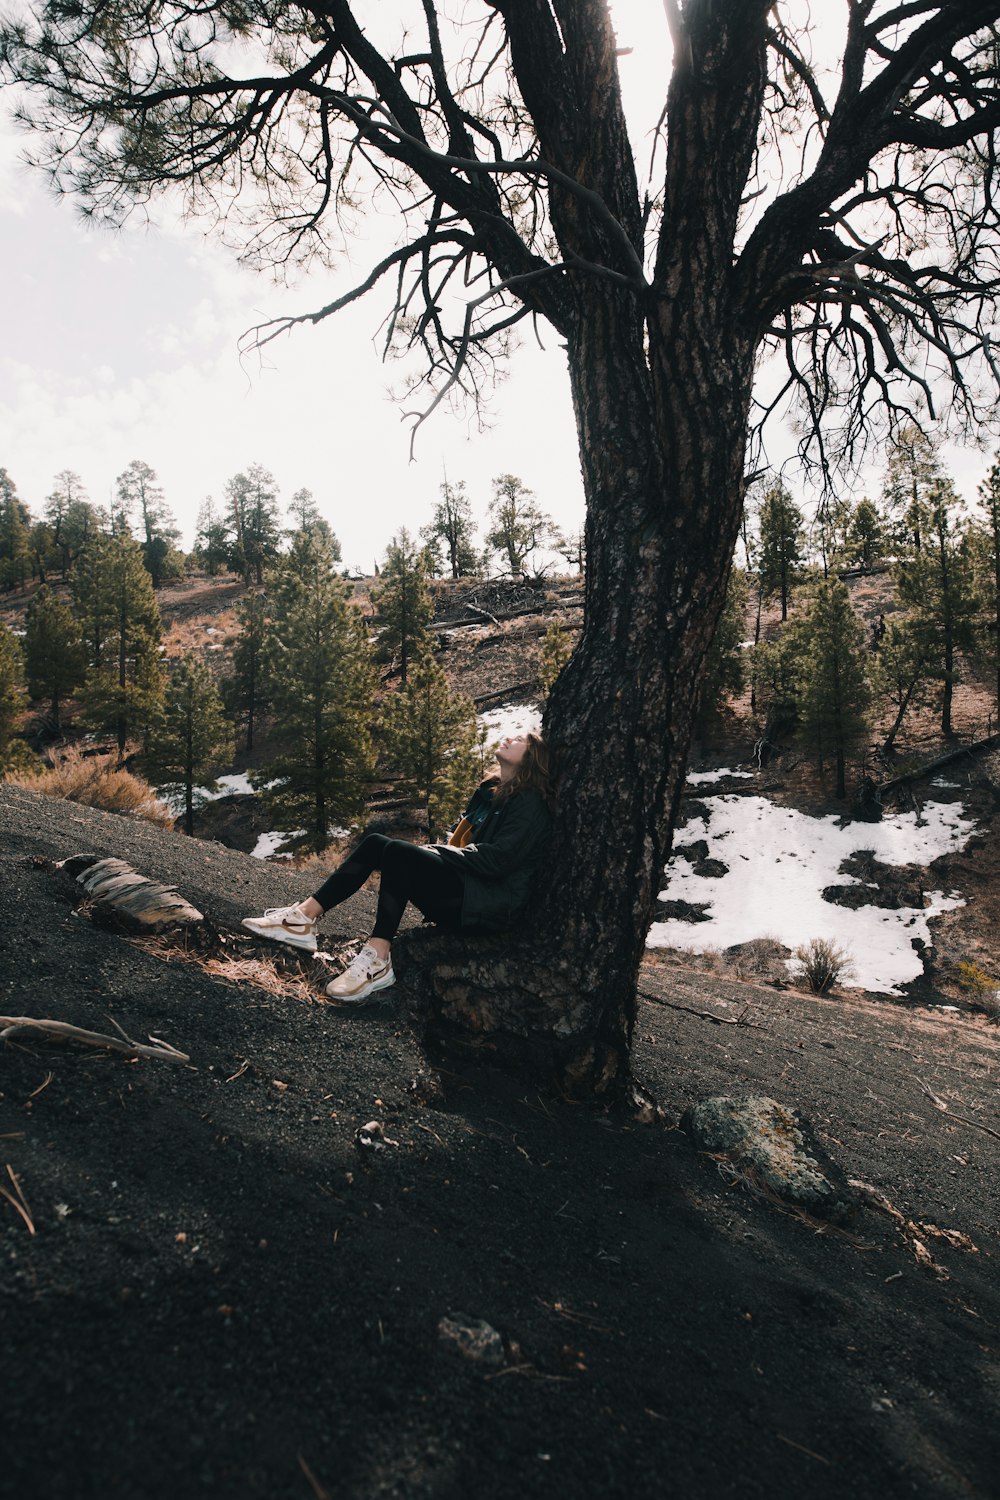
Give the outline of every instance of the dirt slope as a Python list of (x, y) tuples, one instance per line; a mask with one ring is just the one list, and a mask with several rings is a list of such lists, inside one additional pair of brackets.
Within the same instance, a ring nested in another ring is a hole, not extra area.
[[(766, 1091), (807, 1111), (848, 1173), (874, 1184), (909, 1218), (965, 1234), (979, 1253), (919, 1231), (941, 1272), (919, 1266), (911, 1242), (885, 1217), (865, 1212), (846, 1238), (782, 1213), (693, 1151), (680, 1131), (616, 1123), (496, 1077), (448, 1075), (446, 1108), (425, 1107), (408, 1087), (424, 1060), (399, 993), (391, 1006), (353, 1016), (167, 962), (73, 913), (60, 880), (38, 862), (85, 850), (121, 855), (145, 873), (173, 881), (224, 930), (245, 911), (301, 893), (302, 878), (236, 852), (0, 787), (0, 1009), (164, 1038), (192, 1055), (183, 1068), (15, 1040), (0, 1050), (0, 1181), (12, 1193), (11, 1165), (36, 1229), (0, 1200), (0, 1387), (5, 1392), (0, 1493), (18, 1500), (213, 1496), (213, 1500), (578, 1495), (961, 1497), (996, 1494), (997, 1292), (997, 1030), (854, 1002), (828, 1002), (647, 965), (636, 1061), (675, 1119), (690, 1100), (730, 1088)], [(506, 1364), (486, 1371), (449, 1352), (436, 1331), (448, 1313), (487, 1319), (505, 1337)], [(394, 1145), (363, 1152), (354, 1141), (358, 1127), (377, 1117)], [(364, 892), (335, 925), (345, 936), (360, 933), (372, 899)]]

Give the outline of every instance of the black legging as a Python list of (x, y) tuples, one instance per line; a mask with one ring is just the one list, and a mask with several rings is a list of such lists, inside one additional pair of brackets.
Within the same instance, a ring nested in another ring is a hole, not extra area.
[(407, 902), (412, 901), (422, 914), (438, 925), (457, 929), (461, 922), (463, 879), (458, 871), (431, 849), (370, 832), (328, 878), (313, 897), (323, 909), (324, 913), (358, 891), (372, 872), (378, 870), (381, 874), (376, 920), (372, 936), (392, 942), (396, 934)]

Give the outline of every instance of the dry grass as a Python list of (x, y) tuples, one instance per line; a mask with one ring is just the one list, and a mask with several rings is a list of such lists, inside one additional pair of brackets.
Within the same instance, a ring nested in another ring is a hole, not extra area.
[(283, 861), (284, 865), (299, 872), (306, 872), (324, 879), (346, 856), (359, 840), (360, 834), (349, 834), (343, 838), (334, 840), (320, 852), (303, 852)]
[(840, 979), (850, 976), (853, 971), (849, 953), (834, 942), (824, 938), (813, 938), (795, 950), (794, 957), (799, 973), (813, 993), (824, 994), (832, 990)]
[(326, 1004), (320, 988), (328, 976), (326, 969), (313, 964), (314, 982), (304, 975), (298, 965), (298, 960), (282, 962), (282, 957), (256, 959), (231, 957), (225, 954), (205, 953), (166, 937), (132, 938), (132, 945), (166, 962), (176, 962), (199, 968), (210, 976), (238, 986), (251, 985), (270, 994), (309, 1003)]
[(238, 637), (240, 628), (235, 611), (230, 609), (214, 614), (209, 613), (174, 620), (164, 632), (163, 641), (167, 659), (172, 660), (188, 653), (199, 654), (213, 654), (231, 646)]
[(71, 746), (54, 766), (31, 775), (19, 774), (7, 776), (7, 780), (25, 789), (125, 816), (151, 822), (165, 829), (173, 829), (174, 817), (146, 782), (126, 770), (116, 769), (114, 757), (109, 755), (83, 756), (78, 748)]
[(788, 976), (785, 961), (786, 948), (776, 937), (765, 935), (739, 945), (727, 954), (727, 960), (738, 979), (763, 982)]

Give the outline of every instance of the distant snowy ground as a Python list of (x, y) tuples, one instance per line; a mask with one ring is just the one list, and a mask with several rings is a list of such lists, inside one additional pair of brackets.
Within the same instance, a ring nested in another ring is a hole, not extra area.
[[(292, 851), (282, 851), (282, 846), (287, 842), (304, 836), (307, 830), (297, 830), (293, 832), (285, 832), (278, 829), (260, 834), (251, 853), (252, 857), (264, 860), (272, 858), (292, 858)], [(338, 835), (343, 830), (337, 830)]]
[(773, 937), (792, 949), (814, 938), (827, 938), (850, 952), (854, 973), (842, 982), (877, 993), (898, 994), (899, 986), (922, 974), (922, 962), (911, 941), (917, 937), (930, 946), (929, 917), (964, 904), (956, 893), (927, 892), (927, 907), (886, 910), (866, 905), (855, 911), (822, 900), (823, 887), (863, 883), (838, 871), (842, 861), (858, 851), (871, 850), (879, 862), (890, 865), (925, 864), (964, 845), (976, 826), (956, 804), (926, 804), (919, 828), (915, 812), (886, 817), (878, 824), (857, 823), (841, 828), (834, 817), (817, 818), (774, 805), (760, 796), (721, 795), (710, 799), (707, 828), (694, 818), (679, 837), (682, 844), (705, 839), (711, 858), (724, 862), (729, 872), (720, 878), (697, 877), (689, 860), (676, 856), (667, 867), (664, 897), (708, 906), (708, 920), (694, 922), (672, 919), (652, 924), (647, 946), (687, 948), (700, 953), (711, 947), (722, 949), (760, 937)]
[[(252, 795), (254, 790), (245, 772), (220, 776), (215, 792), (201, 786), (193, 787), (193, 803), (196, 808), (208, 802), (232, 795)], [(183, 812), (185, 808), (185, 795), (184, 786), (169, 784), (156, 788), (156, 796), (167, 805), (175, 816)]]
[(505, 705), (478, 715), (479, 724), (487, 730), (487, 744), (492, 746), (499, 743), (503, 738), (540, 730), (542, 717), (540, 710), (534, 705)]

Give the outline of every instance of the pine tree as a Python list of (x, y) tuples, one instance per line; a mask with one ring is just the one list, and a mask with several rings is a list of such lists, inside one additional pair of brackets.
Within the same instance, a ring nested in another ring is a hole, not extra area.
[(750, 705), (752, 714), (756, 714), (758, 709), (757, 692), (761, 676), (760, 667), (756, 654), (761, 643), (762, 618), (765, 594), (763, 574), (760, 567), (760, 532), (759, 521), (764, 492), (762, 484), (757, 481), (748, 488), (741, 521), (741, 539), (746, 567), (746, 578), (752, 599), (754, 620), (750, 662)]
[(528, 561), (538, 549), (549, 544), (553, 538), (554, 530), (551, 517), (538, 506), (533, 491), (529, 490), (517, 476), (504, 474), (494, 479), (489, 511), (492, 525), (486, 536), (487, 549), (506, 560), (510, 574), (515, 577), (521, 575)]
[(311, 531), (318, 527), (329, 540), (334, 550), (334, 558), (337, 562), (341, 561), (341, 552), (340, 545), (333, 533), (329, 523), (321, 514), (312, 492), (308, 488), (302, 487), (294, 493), (287, 508), (288, 519), (292, 523), (288, 535), (293, 536), (300, 531)]
[(833, 754), (836, 767), (836, 797), (846, 798), (846, 759), (867, 734), (870, 696), (863, 627), (852, 609), (848, 587), (834, 580), (819, 583), (807, 615), (792, 630), (795, 665), (796, 695), (801, 739), (816, 750), (821, 769), (825, 755)]
[(934, 444), (914, 423), (908, 423), (902, 427), (891, 444), (883, 492), (883, 506), (889, 521), (897, 555), (903, 557), (910, 553), (919, 554), (933, 501), (932, 493), (943, 477)]
[[(328, 551), (333, 562), (339, 564), (342, 560), (342, 552), (341, 545), (328, 521), (317, 512), (303, 529), (307, 535), (316, 537), (324, 549)], [(289, 536), (293, 537), (298, 533), (292, 532)]]
[(379, 584), (372, 590), (372, 603), (378, 615), (380, 627), (379, 658), (391, 662), (399, 659), (402, 684), (406, 683), (409, 663), (429, 649), (428, 631), (433, 615), (433, 607), (427, 584), (429, 560), (425, 549), (419, 549), (404, 527), (388, 546)]
[(886, 756), (893, 750), (895, 739), (908, 712), (926, 701), (930, 685), (926, 640), (918, 622), (908, 619), (890, 620), (879, 643), (872, 673), (876, 700), (890, 703), (894, 711), (893, 721), (881, 744)]
[(263, 586), (265, 569), (278, 557), (280, 537), (278, 514), (278, 488), (273, 475), (259, 464), (251, 464), (245, 473), (239, 473), (227, 482), (226, 491), (229, 510), (230, 557), (231, 565), (242, 574), (248, 586), (253, 582)]
[(225, 692), (227, 707), (237, 721), (245, 719), (247, 752), (253, 749), (255, 728), (260, 715), (268, 706), (267, 683), (264, 667), (264, 656), (268, 624), (268, 605), (265, 596), (255, 591), (249, 591), (236, 609), (241, 631), (233, 653), (233, 674), (227, 681)]
[(387, 753), (409, 782), (427, 817), (429, 837), (432, 841), (460, 815), (479, 773), (478, 732), (474, 705), (470, 699), (450, 689), (444, 672), (426, 652), (414, 663), (408, 683), (390, 697), (383, 716)]
[(98, 516), (94, 507), (89, 501), (79, 476), (69, 470), (60, 472), (55, 478), (54, 487), (46, 502), (46, 519), (51, 533), (52, 545), (58, 555), (64, 581), (68, 578), (71, 567), (86, 545), (98, 530)]
[(112, 539), (107, 533), (98, 532), (76, 560), (71, 580), (71, 593), (84, 644), (88, 669), (99, 672), (104, 669), (109, 649), (109, 640), (114, 627), (115, 611), (112, 584), (112, 570), (109, 558)]
[(848, 543), (852, 561), (866, 570), (874, 568), (883, 559), (885, 546), (885, 534), (882, 520), (875, 505), (866, 496), (859, 503), (853, 515), (848, 535)]
[(31, 572), (33, 577), (37, 577), (42, 583), (46, 582), (48, 571), (59, 565), (59, 558), (55, 548), (52, 532), (48, 522), (44, 520), (36, 520), (31, 523), (28, 535), (28, 544), (31, 563)]
[(215, 791), (217, 774), (231, 762), (233, 747), (233, 727), (225, 715), (222, 700), (210, 667), (188, 653), (174, 666), (166, 689), (162, 706), (152, 725), (146, 759), (150, 773), (154, 778), (182, 784), (185, 792), (184, 829), (189, 836), (193, 833), (194, 788), (199, 785)]
[(194, 554), (199, 564), (210, 577), (215, 577), (223, 571), (230, 554), (229, 533), (226, 521), (219, 515), (212, 497), (208, 495), (200, 506), (196, 522), (194, 545)]
[(941, 725), (943, 735), (952, 734), (952, 706), (957, 653), (972, 648), (977, 604), (971, 546), (967, 534), (958, 521), (962, 505), (950, 481), (941, 476), (927, 489), (921, 514), (921, 545), (897, 570), (897, 590), (900, 601), (912, 611), (913, 626), (920, 637), (930, 674), (942, 682)]
[(24, 588), (31, 569), (30, 529), (31, 519), (27, 508), (19, 498), (13, 481), (5, 468), (0, 468), (0, 582), (5, 589)]
[(981, 544), (979, 551), (980, 592), (983, 599), (984, 617), (981, 638), (985, 643), (985, 653), (994, 671), (997, 711), (1000, 717), (1000, 452), (986, 478), (979, 487), (978, 494), (985, 510), (985, 527), (980, 534)]
[(440, 487), (440, 500), (436, 503), (430, 523), (421, 529), (421, 535), (433, 555), (443, 546), (452, 579), (477, 573), (479, 561), (474, 542), (475, 529), (470, 501), (467, 496), (465, 481), (452, 484), (445, 480)]
[(27, 610), (24, 649), (29, 691), (33, 699), (45, 699), (49, 703), (53, 730), (61, 733), (61, 707), (64, 700), (83, 682), (86, 670), (86, 656), (79, 623), (71, 610), (53, 594), (47, 585), (42, 585), (32, 600)]
[(349, 587), (336, 573), (331, 549), (320, 537), (304, 532), (297, 535), (272, 589), (272, 617), (267, 646), (266, 669), (273, 707), (282, 725), (281, 750), (267, 768), (267, 777), (280, 783), (264, 793), (276, 815), (306, 829), (308, 843), (317, 850), (325, 847), (332, 823), (352, 821), (358, 814), (372, 758), (370, 732), (372, 682), (367, 638), (358, 612), (348, 601)]
[(27, 769), (34, 761), (18, 730), (26, 701), (23, 654), (18, 639), (7, 626), (0, 624), (0, 774)]
[(115, 535), (99, 534), (84, 551), (73, 577), (74, 594), (91, 667), (85, 688), (88, 719), (98, 728), (115, 730), (120, 761), (124, 760), (128, 736), (145, 731), (163, 688), (157, 660), (161, 636), (160, 618), (151, 581), (138, 542), (128, 533)]
[(763, 589), (765, 596), (778, 593), (780, 597), (782, 622), (787, 619), (789, 596), (798, 568), (802, 561), (803, 531), (802, 513), (783, 484), (777, 483), (769, 488), (763, 498), (760, 516), (760, 552), (759, 565)]
[(707, 657), (698, 711), (698, 722), (701, 729), (717, 713), (726, 699), (741, 694), (746, 684), (746, 619), (749, 597), (749, 586), (746, 572), (734, 566), (730, 574), (724, 606)]
[(751, 679), (753, 711), (763, 718), (762, 732), (756, 748), (762, 763), (769, 751), (798, 726), (798, 688), (794, 632), (787, 628), (775, 640), (759, 640), (752, 649)]
[(817, 508), (812, 531), (818, 540), (824, 580), (830, 572), (843, 566), (848, 553), (849, 536), (855, 509), (850, 499), (846, 497), (834, 497), (824, 494)]
[(560, 673), (572, 655), (573, 645), (571, 637), (560, 617), (551, 621), (542, 638), (538, 653), (538, 669), (543, 693), (547, 697)]
[(129, 523), (134, 520), (139, 526), (143, 557), (156, 589), (165, 579), (180, 577), (183, 571), (183, 558), (175, 546), (180, 535), (172, 514), (166, 504), (162, 487), (154, 470), (143, 461), (136, 459), (118, 477), (116, 483), (119, 514)]

